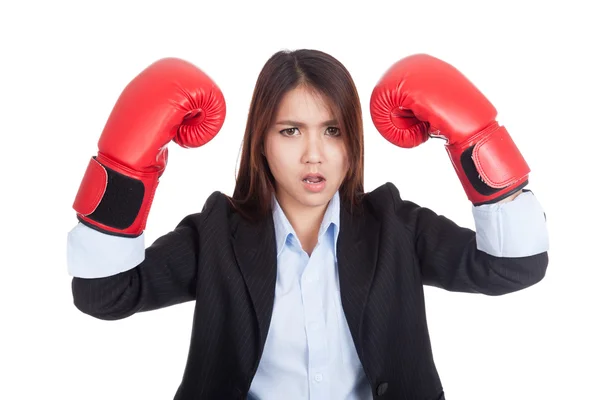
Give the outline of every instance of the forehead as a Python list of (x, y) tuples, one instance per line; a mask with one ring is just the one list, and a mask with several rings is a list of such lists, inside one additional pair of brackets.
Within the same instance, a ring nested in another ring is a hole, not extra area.
[(329, 119), (335, 118), (328, 99), (316, 90), (304, 86), (300, 86), (286, 93), (283, 97), (278, 107), (277, 118), (285, 118), (298, 120)]

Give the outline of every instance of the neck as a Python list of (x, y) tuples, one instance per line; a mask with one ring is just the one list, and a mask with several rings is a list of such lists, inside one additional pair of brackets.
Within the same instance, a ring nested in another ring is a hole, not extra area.
[(277, 196), (280, 206), (286, 217), (289, 221), (298, 237), (303, 249), (310, 255), (316, 245), (318, 238), (318, 234), (328, 203), (322, 206), (308, 207), (290, 202), (286, 202), (283, 198)]

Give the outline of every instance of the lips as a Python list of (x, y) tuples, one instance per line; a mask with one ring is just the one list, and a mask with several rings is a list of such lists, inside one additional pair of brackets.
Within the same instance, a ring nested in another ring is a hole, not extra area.
[(302, 180), (311, 183), (317, 183), (326, 180), (323, 175), (316, 173), (315, 174), (311, 173), (312, 174), (307, 174), (303, 176)]

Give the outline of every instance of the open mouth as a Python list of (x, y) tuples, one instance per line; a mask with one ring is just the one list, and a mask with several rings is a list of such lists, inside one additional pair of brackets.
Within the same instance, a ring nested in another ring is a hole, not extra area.
[(320, 174), (308, 174), (303, 177), (303, 182), (310, 184), (316, 184), (314, 185), (321, 183), (325, 181), (325, 178)]

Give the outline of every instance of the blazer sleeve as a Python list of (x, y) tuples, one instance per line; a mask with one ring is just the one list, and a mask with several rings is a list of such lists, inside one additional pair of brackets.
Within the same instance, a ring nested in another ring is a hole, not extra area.
[(456, 292), (479, 293), (490, 295), (501, 295), (524, 289), (541, 281), (545, 275), (548, 263), (548, 252), (541, 250), (535, 254), (524, 256), (496, 256), (480, 250), (477, 243), (477, 232), (458, 225), (451, 220), (429, 209), (400, 198), (396, 188), (394, 196), (396, 203), (396, 213), (411, 232), (414, 242), (415, 252), (424, 284)]
[[(206, 217), (206, 212), (186, 216), (172, 231), (158, 238), (150, 247), (146, 248), (141, 263), (133, 268), (107, 276), (88, 278), (75, 275), (72, 280), (72, 292), (75, 306), (81, 311), (96, 318), (106, 320), (115, 320), (125, 318), (139, 312), (149, 311), (181, 303), (195, 299), (195, 290), (199, 255), (200, 233), (199, 228)], [(103, 261), (96, 258), (92, 264), (97, 265)], [(104, 270), (109, 271), (112, 266), (107, 266)], [(109, 262), (110, 256), (104, 258)], [(80, 265), (79, 271), (85, 267)]]

